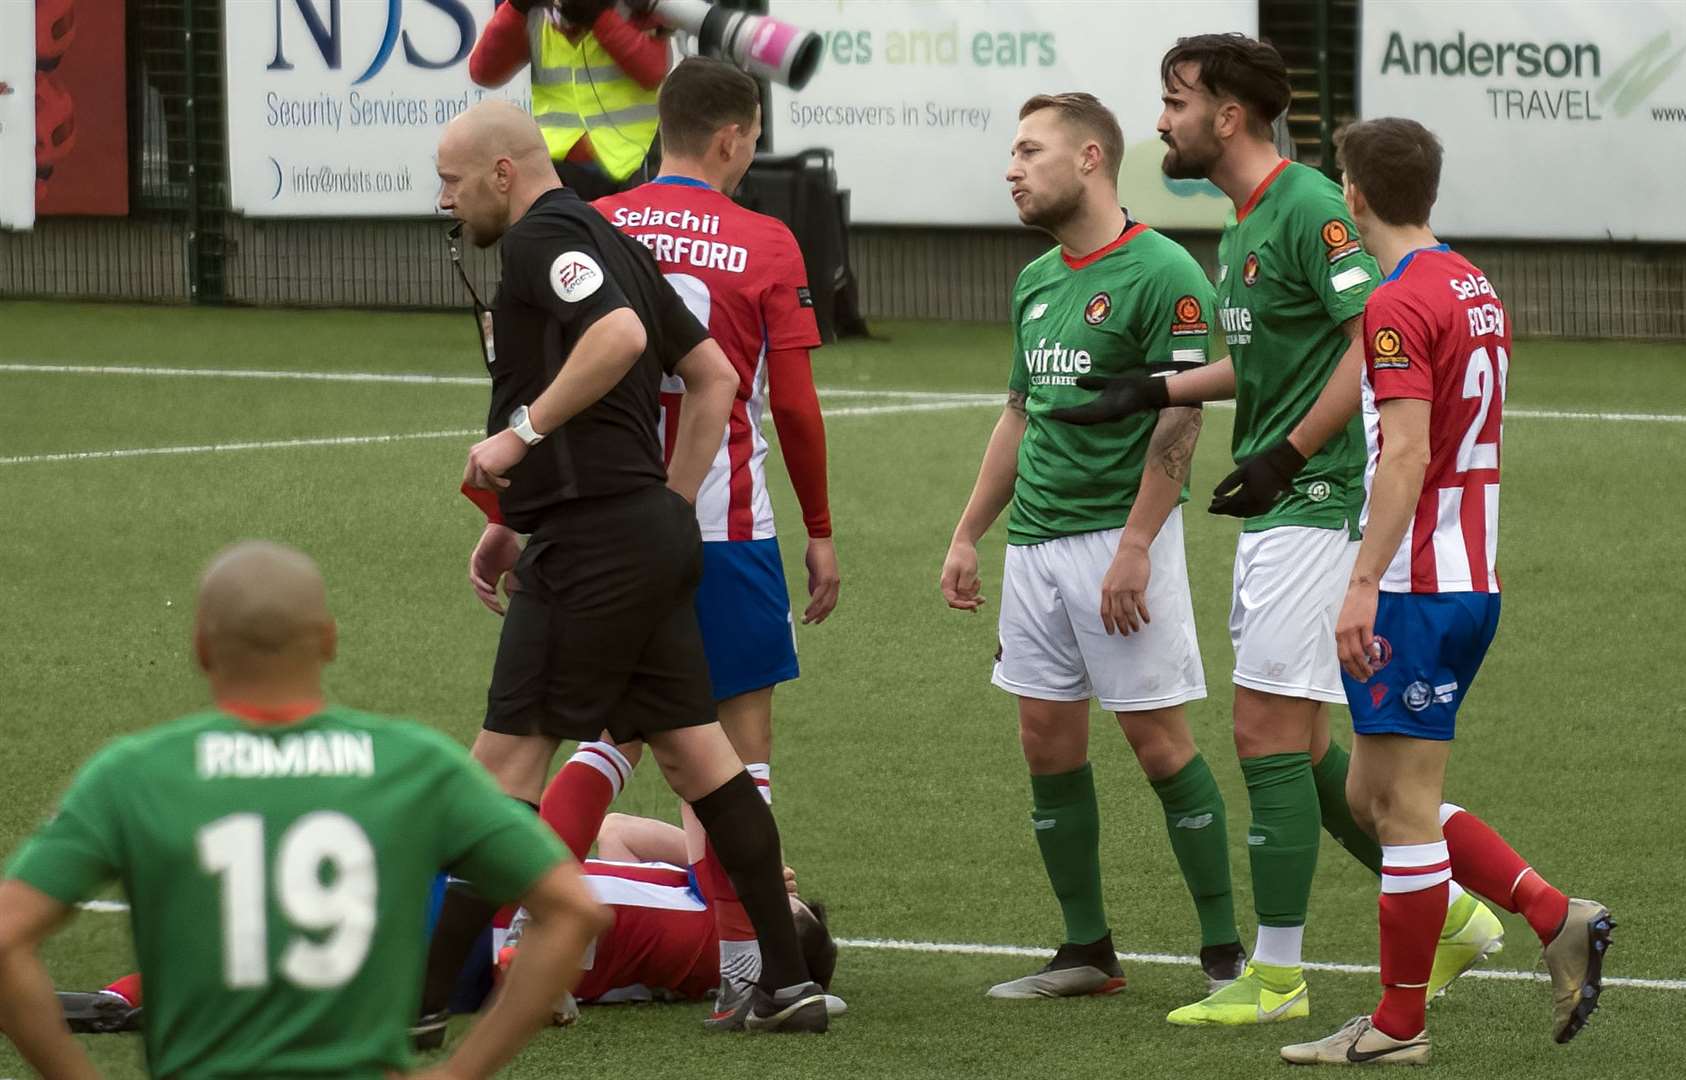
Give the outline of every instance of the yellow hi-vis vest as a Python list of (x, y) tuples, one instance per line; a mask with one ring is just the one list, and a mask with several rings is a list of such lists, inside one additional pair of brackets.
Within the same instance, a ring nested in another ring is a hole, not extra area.
[(623, 71), (592, 33), (587, 33), (575, 44), (552, 22), (541, 5), (529, 11), (527, 26), (530, 52), (532, 109), (553, 160), (562, 160), (581, 137), (589, 133), (597, 161), (607, 175), (618, 182), (627, 179), (643, 162), (658, 131), (657, 90), (646, 89)]

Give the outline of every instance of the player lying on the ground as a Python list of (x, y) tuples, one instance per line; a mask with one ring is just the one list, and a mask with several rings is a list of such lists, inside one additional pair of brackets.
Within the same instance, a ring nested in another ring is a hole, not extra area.
[[(546, 787), (539, 813), (583, 863), (589, 888), (615, 913), (614, 926), (599, 937), (574, 995), (581, 1004), (601, 1004), (658, 999), (700, 1000), (720, 985), (719, 949), (722, 933), (753, 931), (700, 827), (690, 818), (687, 830), (659, 820), (606, 812), (628, 779), (643, 749), (639, 742), (617, 746), (606, 741), (582, 744)], [(786, 867), (785, 878), (802, 953), (815, 982), (829, 991), (838, 950), (828, 930), (824, 905), (803, 900), (796, 891), (794, 874)], [(519, 916), (500, 955), (500, 963), (508, 961), (522, 922)], [(828, 997), (829, 1012), (841, 1012), (842, 1002)], [(599, 857), (586, 858), (595, 839)]]
[[(596, 938), (574, 995), (558, 1001), (554, 1019), (561, 1024), (573, 1018), (572, 1005), (658, 1000), (701, 1001), (719, 985), (719, 940), (715, 906), (725, 906), (730, 922), (732, 901), (719, 904), (716, 889), (726, 876), (708, 852), (691, 861), (688, 853), (701, 850), (703, 837), (662, 821), (606, 812), (625, 783), (641, 751), (641, 743), (618, 747), (601, 742), (582, 744), (552, 780), (544, 795), (540, 813), (582, 863), (588, 888), (613, 914), (613, 924)], [(130, 974), (97, 992), (63, 991), (58, 996), (73, 1032), (96, 1033), (139, 1030), (142, 1017), (141, 978)], [(795, 876), (786, 869), (786, 884), (802, 950), (815, 981), (828, 990), (838, 956), (822, 904), (803, 900), (795, 891)], [(507, 965), (523, 931), (524, 918), (518, 918), (509, 939), (495, 942), (501, 967)], [(843, 1003), (830, 997), (829, 1010), (839, 1013)], [(599, 857), (586, 858), (595, 839)], [(734, 916), (748, 925), (739, 903)]]

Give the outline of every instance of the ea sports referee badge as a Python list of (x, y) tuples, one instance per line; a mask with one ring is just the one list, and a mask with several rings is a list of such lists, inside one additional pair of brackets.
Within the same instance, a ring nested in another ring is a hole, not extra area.
[(579, 251), (568, 251), (558, 256), (551, 265), (549, 272), (549, 283), (559, 298), (570, 303), (577, 303), (593, 295), (603, 283), (604, 275), (598, 264), (591, 256)]

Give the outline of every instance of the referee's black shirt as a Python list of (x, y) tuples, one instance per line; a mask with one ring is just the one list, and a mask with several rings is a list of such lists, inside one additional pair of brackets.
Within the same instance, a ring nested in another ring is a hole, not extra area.
[(541, 196), (501, 239), (501, 283), (493, 301), (494, 342), (488, 436), (505, 429), (515, 408), (532, 403), (552, 382), (584, 332), (600, 318), (620, 308), (631, 308), (645, 328), (648, 346), (627, 374), (603, 397), (551, 433), (506, 474), (510, 485), (499, 492), (500, 509), (509, 527), (531, 533), (549, 512), (568, 501), (619, 494), (667, 482), (658, 427), (661, 378), (708, 335), (664, 278), (647, 248), (619, 231), (569, 189), (555, 189)]

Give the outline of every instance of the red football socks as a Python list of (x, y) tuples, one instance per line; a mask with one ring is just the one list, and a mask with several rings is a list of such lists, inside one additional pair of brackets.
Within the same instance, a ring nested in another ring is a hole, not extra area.
[(1445, 842), (1413, 845), (1383, 845), (1382, 889), (1379, 906), (1382, 1000), (1372, 1019), (1377, 1029), (1396, 1039), (1407, 1040), (1419, 1035), (1425, 1028), (1426, 995), (1438, 940), (1446, 914), (1451, 865)]
[(1463, 886), (1485, 897), (1510, 912), (1523, 914), (1543, 943), (1549, 943), (1559, 931), (1567, 914), (1568, 898), (1534, 871), (1504, 839), (1483, 821), (1462, 808), (1445, 803), (1441, 808), (1442, 828), (1451, 856), (1453, 875)]
[(103, 988), (103, 990), (121, 997), (132, 1007), (140, 1007), (142, 1003), (141, 984), (141, 977), (137, 972), (122, 977)]
[(632, 766), (612, 744), (599, 742), (582, 743), (546, 788), (539, 807), (540, 816), (559, 836), (577, 859), (584, 859), (595, 841), (609, 807), (630, 777)]

